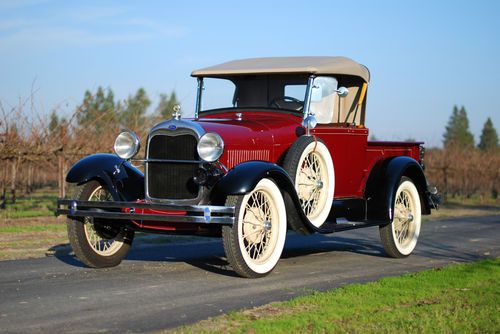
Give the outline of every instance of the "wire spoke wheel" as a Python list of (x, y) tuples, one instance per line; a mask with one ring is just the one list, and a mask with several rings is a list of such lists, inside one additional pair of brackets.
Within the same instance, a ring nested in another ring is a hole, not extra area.
[[(89, 244), (96, 253), (105, 256), (109, 256), (114, 254), (122, 247), (125, 233), (123, 229), (114, 229), (109, 226), (100, 226), (95, 223), (92, 218), (86, 217), (84, 220), (84, 229), (87, 240)], [(99, 185), (89, 197), (89, 201), (109, 201), (113, 199), (110, 192), (105, 189)]]
[(393, 257), (405, 257), (412, 253), (417, 243), (421, 225), (421, 206), (419, 193), (411, 179), (403, 177), (396, 192), (394, 207), (394, 214), (392, 223), (380, 228), (380, 234), (382, 242), (387, 253)]
[(398, 198), (396, 199), (394, 221), (394, 232), (397, 240), (400, 245), (406, 244), (410, 239), (410, 229), (414, 227), (411, 223), (413, 220), (414, 214), (414, 205), (411, 201), (410, 196), (407, 190), (405, 190), (400, 192)]
[(262, 179), (251, 193), (243, 196), (229, 196), (225, 205), (235, 206), (235, 216), (236, 220), (234, 226), (224, 226), (222, 230), (224, 247), (228, 261), (236, 272), (243, 277), (255, 278), (268, 274), (276, 265), (281, 255), (284, 245), (286, 234), (286, 212), (284, 202), (279, 189), (271, 179)]
[[(241, 234), (245, 250), (252, 261), (265, 261), (269, 256), (269, 251), (275, 243), (277, 234), (276, 228), (277, 224), (276, 220), (277, 216), (276, 210), (270, 201), (269, 194), (261, 190), (252, 193), (246, 204)], [(273, 232), (273, 224), (275, 227)]]
[[(76, 256), (84, 263), (88, 266), (96, 268), (110, 267), (118, 265), (126, 255), (133, 240), (134, 235), (134, 231), (126, 229), (126, 227), (118, 223), (97, 221), (90, 217), (86, 217), (82, 219), (75, 219), (68, 217), (67, 222), (68, 237), (73, 250)], [(75, 195), (75, 199), (85, 201), (113, 201), (111, 193), (97, 181), (91, 181), (79, 187)]]
[[(295, 142), (289, 150), (284, 160), (283, 166), (293, 180), (302, 210), (314, 227), (320, 227), (326, 220), (332, 207), (334, 194), (335, 183), (335, 179), (333, 162), (329, 151), (325, 144), (318, 138), (310, 136), (302, 136)], [(294, 217), (289, 216), (288, 219), (292, 227), (297, 225)]]
[(322, 209), (321, 201), (325, 201), (325, 195), (327, 191), (324, 187), (324, 182), (329, 176), (325, 175), (326, 167), (320, 156), (315, 152), (311, 152), (305, 157), (299, 170), (297, 185), (299, 198), (302, 208), (308, 218), (313, 217), (318, 214), (318, 211)]

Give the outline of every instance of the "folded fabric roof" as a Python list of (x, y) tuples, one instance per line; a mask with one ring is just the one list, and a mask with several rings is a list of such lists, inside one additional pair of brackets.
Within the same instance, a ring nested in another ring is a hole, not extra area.
[(345, 57), (326, 57), (310, 56), (308, 57), (279, 57), (257, 58), (234, 60), (217, 65), (193, 71), (191, 74), (194, 77), (221, 77), (233, 75), (258, 74), (275, 74), (298, 73), (305, 73), (323, 75), (337, 74), (344, 75), (351, 75), (360, 77), (369, 83), (370, 75), (369, 70), (365, 66)]

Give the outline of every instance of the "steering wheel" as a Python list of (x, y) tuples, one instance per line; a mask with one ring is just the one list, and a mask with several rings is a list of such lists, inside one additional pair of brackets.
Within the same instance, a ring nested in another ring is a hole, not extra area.
[(303, 101), (300, 100), (296, 98), (288, 96), (283, 96), (273, 99), (269, 104), (270, 107), (274, 106), (280, 109), (293, 109), (298, 111), (302, 111), (304, 106), (303, 105)]

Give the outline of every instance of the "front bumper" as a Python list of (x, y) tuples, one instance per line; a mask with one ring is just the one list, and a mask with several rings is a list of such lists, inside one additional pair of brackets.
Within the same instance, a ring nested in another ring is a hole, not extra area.
[(66, 215), (69, 217), (86, 217), (115, 220), (142, 221), (154, 221), (178, 223), (212, 224), (219, 225), (234, 225), (235, 207), (199, 205), (180, 205), (162, 204), (138, 202), (90, 201), (83, 201), (59, 199), (57, 202), (56, 215)]

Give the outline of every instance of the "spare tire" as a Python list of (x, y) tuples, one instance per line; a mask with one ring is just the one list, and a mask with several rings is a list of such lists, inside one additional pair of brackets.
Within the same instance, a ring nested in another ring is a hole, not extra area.
[(328, 149), (322, 140), (313, 136), (300, 136), (290, 148), (286, 154), (283, 164), (283, 168), (287, 171), (295, 186), (300, 202), (302, 209), (309, 220), (314, 227), (319, 228), (326, 220), (330, 212), (333, 202), (335, 182), (335, 178), (333, 162)]

